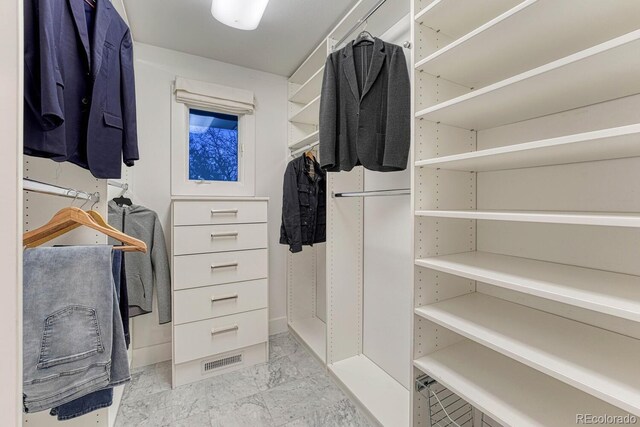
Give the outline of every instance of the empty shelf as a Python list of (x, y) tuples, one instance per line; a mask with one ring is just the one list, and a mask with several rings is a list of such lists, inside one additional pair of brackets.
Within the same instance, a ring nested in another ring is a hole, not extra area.
[(316, 317), (305, 319), (292, 321), (289, 325), (293, 334), (299, 338), (315, 355), (320, 360), (324, 363), (326, 359), (326, 324)]
[(544, 223), (583, 225), (627, 227), (637, 228), (640, 227), (640, 214), (634, 213), (599, 213), (577, 212), (545, 211), (489, 211), (467, 210), (424, 210), (420, 211), (416, 211), (416, 216), (464, 219), (487, 220)]
[(310, 134), (305, 136), (294, 142), (288, 145), (290, 149), (295, 149), (303, 147), (308, 145), (319, 140), (319, 131), (315, 131)]
[(424, 109), (416, 113), (416, 117), (468, 129), (485, 129), (534, 118), (633, 94), (640, 93), (640, 80), (638, 76), (640, 69), (640, 29), (625, 35), (483, 88)]
[(318, 125), (319, 121), (320, 95), (304, 106), (300, 111), (291, 116), (290, 121), (291, 122)]
[(476, 292), (415, 309), (416, 314), (566, 383), (583, 391), (636, 415), (640, 415), (640, 371), (638, 363), (640, 352), (640, 340), (628, 337), (599, 328)]
[(483, 252), (468, 252), (416, 260), (416, 265), (536, 296), (634, 321), (640, 321), (640, 277), (624, 274), (516, 257)]
[[(553, 0), (527, 0), (444, 47), (416, 64), (416, 69), (440, 76), (465, 86), (478, 88), (515, 75), (611, 39), (638, 28), (637, 17), (640, 13), (640, 2), (605, 2), (598, 0), (567, 0), (560, 2)], [(608, 25), (593, 26), (593, 22), (607, 22)]]
[(322, 67), (292, 95), (289, 100), (296, 103), (306, 104), (315, 98), (320, 95), (323, 77), (324, 67)]
[(291, 76), (288, 82), (299, 84), (303, 84), (311, 78), (317, 70), (324, 66), (327, 55), (327, 44), (324, 40), (320, 44), (307, 58)]
[(554, 165), (640, 156), (640, 124), (625, 126), (524, 143), (424, 160), (415, 162), (417, 167), (425, 167), (464, 171), (490, 171)]
[(409, 426), (410, 396), (409, 391), (364, 355), (358, 355), (329, 365), (329, 370), (370, 413), (382, 426)]
[(414, 366), (430, 376), (465, 400), (503, 425), (524, 427), (533, 426), (563, 427), (576, 424), (576, 414), (587, 412), (594, 414), (626, 415), (622, 410), (604, 402), (487, 348), (467, 340), (413, 361)]
[(520, 0), (485, 0), (480, 2), (476, 0), (435, 0), (415, 15), (415, 21), (421, 25), (437, 30), (451, 37), (458, 38), (520, 3)]

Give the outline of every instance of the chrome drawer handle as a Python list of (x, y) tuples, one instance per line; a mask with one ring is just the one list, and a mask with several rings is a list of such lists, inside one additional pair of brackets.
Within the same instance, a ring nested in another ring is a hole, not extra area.
[(211, 233), (211, 238), (230, 237), (237, 238), (239, 234), (239, 232), (235, 231), (234, 232), (216, 233)]
[(234, 209), (225, 209), (217, 210), (211, 209), (211, 213), (212, 215), (217, 214), (231, 214), (235, 215), (238, 213), (238, 209), (236, 208)]
[(211, 298), (211, 302), (216, 302), (221, 301), (238, 299), (238, 294), (232, 294), (234, 295), (219, 296), (221, 297), (212, 296)]
[(237, 268), (239, 264), (238, 262), (233, 262), (229, 263), (215, 265), (213, 263), (211, 266), (211, 269), (213, 269), (228, 268), (233, 267)]
[(234, 325), (232, 326), (224, 327), (219, 329), (213, 328), (211, 331), (211, 335), (215, 335), (223, 333), (230, 332), (238, 331), (239, 328), (238, 325)]

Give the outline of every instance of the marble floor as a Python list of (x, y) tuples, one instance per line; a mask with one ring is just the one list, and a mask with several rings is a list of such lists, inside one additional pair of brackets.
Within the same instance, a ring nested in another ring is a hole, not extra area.
[(169, 361), (134, 370), (131, 381), (126, 388), (116, 421), (116, 427), (150, 426), (219, 427), (249, 427), (266, 426), (307, 427), (369, 427), (369, 423), (327, 374), (320, 363), (314, 358), (287, 333), (270, 336), (270, 362), (236, 371), (172, 390), (170, 385), (171, 367)]

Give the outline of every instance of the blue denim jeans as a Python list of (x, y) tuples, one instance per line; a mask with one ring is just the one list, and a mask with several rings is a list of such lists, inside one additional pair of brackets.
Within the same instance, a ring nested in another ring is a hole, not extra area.
[[(78, 417), (99, 409), (111, 406), (113, 399), (113, 388), (111, 387), (94, 392), (65, 404), (51, 409), (50, 415), (57, 416), (57, 420), (66, 420)], [(112, 273), (118, 302), (122, 300), (121, 287), (123, 252), (114, 250), (112, 254)], [(113, 370), (121, 365), (113, 360), (123, 356), (119, 352), (119, 347), (118, 343), (114, 342), (112, 354), (112, 369), (112, 379), (121, 374)], [(118, 316), (124, 321), (120, 313), (114, 313), (114, 328), (117, 329)], [(120, 334), (114, 330), (114, 334)], [(121, 305), (118, 306), (121, 310)]]
[(119, 314), (112, 272), (111, 246), (82, 246), (27, 249), (24, 254), (23, 325), (23, 403), (25, 412), (35, 412), (59, 406), (111, 385), (121, 384), (130, 378), (122, 325)]

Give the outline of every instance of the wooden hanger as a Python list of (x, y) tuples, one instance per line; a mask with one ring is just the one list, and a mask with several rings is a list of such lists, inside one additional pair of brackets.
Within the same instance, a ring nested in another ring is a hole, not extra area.
[(315, 161), (315, 156), (313, 152), (314, 151), (307, 151), (306, 153), (305, 151), (305, 156), (310, 159), (314, 161)]
[(23, 243), (25, 247), (30, 248), (38, 246), (83, 225), (100, 232), (125, 244), (122, 246), (114, 246), (114, 250), (146, 252), (147, 248), (146, 244), (140, 240), (134, 238), (123, 233), (108, 225), (104, 219), (99, 213), (94, 211), (86, 212), (81, 209), (74, 207), (68, 207), (62, 209), (56, 213), (48, 223), (23, 235)]

